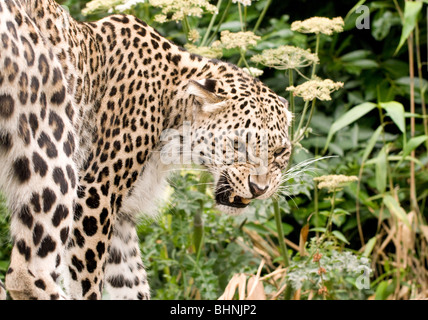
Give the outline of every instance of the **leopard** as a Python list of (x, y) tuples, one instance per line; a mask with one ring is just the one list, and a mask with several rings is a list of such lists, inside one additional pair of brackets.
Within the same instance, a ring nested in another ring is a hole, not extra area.
[(230, 215), (241, 215), (253, 200), (269, 198), (275, 194), (281, 183), (292, 149), (288, 131), (292, 118), (286, 99), (278, 95), (259, 80), (235, 65), (224, 61), (203, 57), (185, 50), (133, 15), (113, 14), (91, 23), (74, 20), (66, 9), (53, 0), (2, 0), (0, 4), (0, 160), (0, 189), (5, 196), (10, 217), (10, 235), (12, 250), (4, 284), (0, 282), (0, 297), (5, 298), (7, 290), (10, 299), (86, 299), (90, 300), (101, 299), (106, 294), (111, 299), (150, 299), (152, 294), (140, 249), (136, 227), (142, 217), (156, 219), (168, 182), (168, 174), (177, 166), (197, 165), (212, 174), (213, 196), (218, 210)]

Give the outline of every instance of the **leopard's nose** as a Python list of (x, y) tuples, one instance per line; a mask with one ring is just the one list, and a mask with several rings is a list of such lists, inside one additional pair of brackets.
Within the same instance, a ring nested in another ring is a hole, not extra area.
[(252, 181), (252, 179), (250, 175), (249, 178), (249, 185), (250, 191), (254, 197), (258, 197), (264, 194), (268, 189), (269, 188), (269, 184), (267, 183), (261, 183), (258, 181)]

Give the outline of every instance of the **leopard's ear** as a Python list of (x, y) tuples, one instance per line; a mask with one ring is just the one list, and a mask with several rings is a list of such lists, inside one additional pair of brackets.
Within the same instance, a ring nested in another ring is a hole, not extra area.
[(285, 105), (285, 106), (287, 110), (289, 105), (288, 102), (284, 97), (280, 96), (278, 96), (280, 101)]
[(217, 81), (212, 79), (205, 79), (201, 80), (190, 80), (187, 86), (186, 90), (188, 94), (195, 96), (196, 100), (200, 107), (203, 112), (207, 113), (211, 113), (219, 110), (223, 108), (226, 104), (225, 99), (216, 94)]

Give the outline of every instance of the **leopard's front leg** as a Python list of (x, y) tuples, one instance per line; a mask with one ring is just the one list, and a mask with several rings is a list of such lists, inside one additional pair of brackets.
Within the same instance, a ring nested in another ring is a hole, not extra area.
[(0, 281), (0, 300), (5, 300), (7, 296), (6, 291), (4, 284)]
[(106, 267), (105, 280), (106, 290), (109, 298), (115, 300), (135, 300), (150, 299), (150, 288), (148, 283), (147, 274), (142, 261), (139, 244), (139, 239), (136, 230), (136, 226), (135, 219), (124, 214), (120, 214), (118, 217), (114, 227), (112, 241), (109, 252), (109, 256)]

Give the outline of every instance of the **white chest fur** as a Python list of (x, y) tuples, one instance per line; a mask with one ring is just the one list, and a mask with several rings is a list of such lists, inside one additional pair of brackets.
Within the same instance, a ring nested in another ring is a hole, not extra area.
[(125, 198), (121, 209), (122, 213), (128, 214), (136, 218), (142, 218), (153, 219), (157, 218), (159, 206), (165, 201), (166, 192), (168, 167), (161, 162), (157, 153), (153, 153), (146, 165), (145, 165), (143, 173), (139, 176), (133, 188), (132, 193)]

